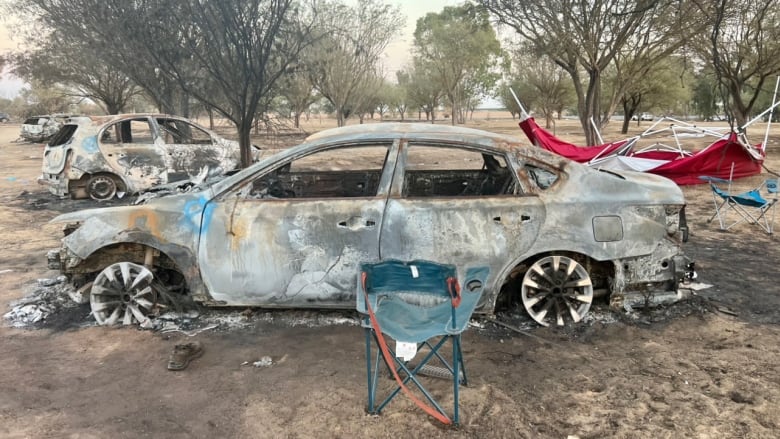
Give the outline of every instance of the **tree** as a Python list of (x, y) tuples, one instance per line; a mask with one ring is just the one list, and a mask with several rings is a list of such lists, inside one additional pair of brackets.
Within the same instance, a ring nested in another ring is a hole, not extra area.
[(737, 125), (741, 126), (746, 123), (756, 102), (769, 79), (770, 87), (775, 84), (771, 79), (780, 73), (780, 9), (777, 0), (718, 0), (712, 1), (694, 0), (704, 14), (711, 27), (711, 34), (702, 36), (694, 42), (698, 53), (711, 64), (720, 87), (724, 102), (729, 108)]
[[(150, 9), (162, 9), (167, 11), (167, 16), (161, 18), (167, 23), (182, 13), (183, 0), (143, 0), (128, 2), (117, 0), (15, 0), (14, 7), (18, 13), (36, 19), (24, 21), (32, 27), (32, 32), (47, 32), (52, 35), (67, 38), (67, 43), (55, 48), (89, 60), (91, 65), (100, 63), (127, 76), (151, 98), (162, 112), (189, 116), (189, 97), (178, 84), (176, 78), (158, 66), (155, 55), (155, 51), (166, 51), (170, 62), (189, 63), (190, 57), (183, 53), (176, 53), (168, 47), (176, 44), (176, 26), (162, 27), (149, 25), (147, 13)], [(147, 40), (157, 42), (151, 52), (143, 42)]]
[(37, 48), (29, 52), (15, 54), (11, 56), (14, 74), (28, 81), (36, 80), (50, 84), (61, 84), (66, 94), (76, 97), (88, 98), (98, 104), (108, 114), (117, 114), (123, 111), (131, 98), (139, 92), (137, 88), (127, 75), (96, 57), (78, 42), (57, 34), (51, 34), (37, 41)]
[(499, 64), (503, 54), (486, 10), (467, 4), (455, 7), (446, 7), (439, 13), (429, 13), (418, 19), (414, 35), (415, 50), (419, 65), (424, 63), (433, 76), (429, 79), (440, 83), (452, 107), (452, 124), (456, 124), (456, 116), (461, 123), (465, 122), (463, 112), (465, 105), (474, 94), (483, 92), (493, 87), (498, 77), (490, 71)]
[(554, 115), (561, 113), (563, 109), (574, 102), (574, 94), (571, 84), (567, 79), (567, 73), (559, 66), (547, 57), (537, 58), (527, 51), (520, 50), (515, 53), (515, 64), (514, 73), (516, 89), (529, 107), (540, 112), (545, 118), (545, 128), (551, 128)]
[(719, 99), (717, 91), (717, 83), (713, 72), (704, 69), (695, 75), (692, 99), (694, 109), (700, 117), (708, 121), (718, 114), (718, 107)]
[(277, 81), (311, 40), (311, 32), (316, 13), (316, 8), (301, 9), (291, 0), (140, 0), (130, 2), (118, 0), (32, 0), (40, 9), (43, 21), (55, 31), (68, 32), (85, 45), (92, 42), (102, 59), (112, 62), (151, 94), (164, 110), (173, 107), (172, 102), (178, 99), (183, 114), (187, 115), (190, 95), (222, 114), (236, 125), (241, 149), (241, 164), (246, 167), (252, 162), (250, 135), (255, 115), (264, 112), (260, 104), (270, 102), (269, 94)]
[(595, 144), (598, 140), (595, 128), (591, 126), (590, 119), (594, 119), (600, 128), (602, 121), (601, 101), (602, 75), (620, 51), (645, 47), (651, 55), (640, 57), (643, 64), (652, 64), (652, 59), (659, 59), (672, 51), (698, 30), (695, 21), (689, 20), (690, 9), (687, 5), (688, 0), (565, 0), (553, 2), (546, 0), (478, 0), (493, 14), (497, 21), (512, 28), (531, 45), (534, 55), (546, 55), (567, 72), (571, 78), (577, 98), (578, 115), (588, 144)]
[(338, 126), (343, 126), (347, 118), (365, 107), (366, 101), (371, 97), (370, 93), (376, 90), (381, 76), (379, 71), (378, 62), (385, 48), (402, 24), (402, 17), (397, 7), (388, 6), (377, 0), (367, 0), (353, 7), (334, 2), (328, 3), (322, 12), (321, 31), (323, 35), (307, 52), (304, 58), (312, 82), (321, 95), (328, 99), (335, 108)]
[(14, 104), (16, 108), (14, 112), (25, 118), (29, 116), (56, 113), (69, 113), (72, 105), (76, 103), (73, 98), (69, 96), (60, 88), (56, 86), (48, 86), (36, 80), (32, 80), (29, 85), (20, 91), (19, 102)]
[(402, 123), (405, 119), (405, 115), (409, 108), (410, 104), (410, 100), (408, 96), (406, 86), (409, 82), (409, 77), (408, 72), (399, 69), (396, 73), (397, 84), (391, 86), (393, 96), (394, 106), (393, 110), (399, 113)]
[[(685, 70), (682, 59), (673, 56), (660, 61), (652, 68), (645, 72), (641, 81), (633, 81), (629, 87), (623, 87), (624, 91), (620, 99), (624, 116), (621, 133), (626, 134), (630, 123), (634, 115), (640, 115), (640, 110), (651, 111), (659, 111), (666, 113), (679, 106), (681, 102), (689, 102), (691, 98), (691, 87), (684, 74)], [(641, 118), (637, 117), (637, 124), (641, 124)]]
[(402, 83), (399, 75), (399, 83), (405, 89), (405, 93), (409, 103), (409, 107), (417, 109), (419, 119), (419, 111), (426, 113), (426, 119), (434, 123), (436, 109), (440, 102), (443, 91), (442, 85), (433, 79), (433, 74), (430, 69), (430, 66), (418, 59), (414, 59), (411, 69), (408, 72), (404, 71), (403, 76), (404, 79)]
[(294, 71), (283, 76), (280, 81), (279, 88), (279, 93), (285, 100), (290, 113), (293, 115), (295, 128), (300, 128), (300, 116), (315, 102), (321, 97), (317, 94), (307, 74), (301, 71)]

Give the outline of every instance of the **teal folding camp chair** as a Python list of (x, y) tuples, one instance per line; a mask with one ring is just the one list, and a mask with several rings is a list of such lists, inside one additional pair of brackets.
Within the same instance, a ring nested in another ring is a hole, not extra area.
[[(728, 230), (741, 223), (756, 224), (769, 234), (773, 234), (773, 225), (776, 205), (778, 201), (778, 179), (774, 178), (765, 180), (757, 187), (744, 192), (732, 193), (731, 188), (731, 181), (713, 177), (699, 177), (708, 182), (712, 191), (716, 212), (709, 218), (708, 222), (712, 222), (716, 216), (718, 218), (721, 230)], [(733, 221), (728, 219), (728, 215), (733, 210), (737, 216)], [(723, 189), (716, 184), (728, 184), (728, 189)]]
[[(467, 269), (462, 283), (458, 282), (456, 266), (419, 260), (407, 262), (388, 260), (380, 263), (365, 263), (361, 265), (358, 285), (357, 310), (364, 315), (363, 324), (365, 331), (368, 390), (368, 413), (379, 414), (395, 396), (402, 392), (429, 414), (445, 424), (459, 424), (459, 384), (468, 385), (461, 347), (461, 337), (482, 294), (489, 270), (485, 267)], [(452, 380), (454, 405), (452, 419), (423, 385), (421, 375), (431, 375)], [(377, 397), (380, 371), (383, 363), (396, 380), (394, 386), (380, 401)], [(449, 342), (452, 346), (452, 355), (448, 359), (442, 348)], [(386, 336), (396, 341), (395, 348), (389, 347)], [(422, 394), (428, 405), (414, 393)], [(415, 366), (410, 361), (419, 357)], [(417, 390), (410, 389), (407, 384), (413, 385)], [(441, 367), (428, 363), (440, 363)], [(378, 346), (375, 353), (372, 345)]]

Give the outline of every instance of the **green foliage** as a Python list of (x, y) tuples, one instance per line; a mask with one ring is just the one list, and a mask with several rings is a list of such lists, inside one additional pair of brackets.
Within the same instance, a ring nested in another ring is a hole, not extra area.
[(446, 7), (439, 13), (429, 13), (417, 21), (414, 37), (417, 64), (420, 69), (430, 73), (429, 80), (440, 84), (453, 109), (453, 124), (457, 113), (461, 122), (465, 121), (463, 112), (471, 98), (491, 94), (499, 76), (498, 69), (504, 61), (504, 56), (486, 10), (467, 4), (460, 6)]

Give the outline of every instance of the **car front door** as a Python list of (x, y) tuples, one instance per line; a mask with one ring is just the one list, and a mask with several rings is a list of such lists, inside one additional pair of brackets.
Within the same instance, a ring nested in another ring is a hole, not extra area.
[(488, 286), (493, 286), (501, 272), (513, 259), (521, 255), (531, 247), (545, 218), (544, 204), (535, 196), (524, 196), (505, 155), (466, 145), (428, 142), (404, 144), (386, 208), (379, 250), (383, 259), (421, 259), (453, 264), (459, 267), (490, 266)]
[(214, 200), (206, 209), (208, 214), (202, 225), (199, 253), (202, 276), (214, 299), (231, 305), (297, 307), (354, 307), (358, 266), (362, 261), (376, 261), (379, 257), (379, 234), (397, 152), (397, 142), (372, 142), (336, 146), (274, 165), (236, 189)]

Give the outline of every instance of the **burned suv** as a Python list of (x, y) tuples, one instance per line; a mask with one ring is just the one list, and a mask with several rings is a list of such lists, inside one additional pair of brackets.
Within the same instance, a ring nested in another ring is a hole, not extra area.
[(177, 116), (153, 114), (126, 114), (100, 117), (72, 117), (57, 133), (45, 147), (43, 161), (43, 173), (37, 182), (48, 187), (53, 194), (60, 196), (69, 196), (74, 199), (90, 197), (97, 200), (105, 200), (128, 193), (136, 193), (158, 185), (184, 180), (196, 176), (209, 177), (222, 174), (237, 168), (239, 164), (239, 146), (237, 142), (224, 139), (186, 119)]

